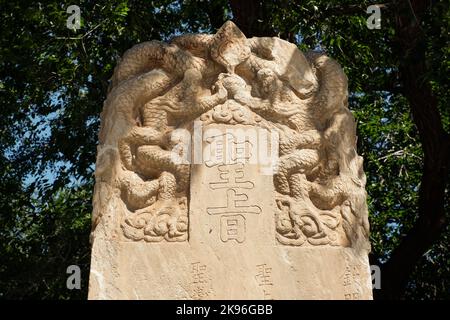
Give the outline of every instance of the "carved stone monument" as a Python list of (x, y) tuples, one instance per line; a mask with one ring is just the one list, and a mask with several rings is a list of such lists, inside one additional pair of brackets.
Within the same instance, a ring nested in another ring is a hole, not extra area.
[(372, 299), (371, 280), (368, 258), (370, 247), (368, 239), (369, 228), (362, 158), (357, 155), (355, 121), (347, 105), (347, 80), (339, 64), (319, 52), (304, 54), (293, 44), (277, 38), (248, 38), (231, 22), (226, 22), (215, 35), (191, 34), (174, 37), (170, 43), (154, 41), (139, 44), (127, 51), (115, 70), (110, 90), (102, 112), (97, 161), (92, 233), (92, 256), (89, 293), (89, 299)]

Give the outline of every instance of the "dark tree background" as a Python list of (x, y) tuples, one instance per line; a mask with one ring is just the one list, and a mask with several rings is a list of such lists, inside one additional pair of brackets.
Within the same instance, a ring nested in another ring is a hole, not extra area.
[[(165, 1), (52, 1), (28, 2), (0, 0), (0, 106), (0, 298), (31, 299), (86, 299), (90, 252), (89, 238), (91, 203), (99, 116), (113, 70), (119, 56), (135, 44), (152, 39), (165, 40), (176, 34), (188, 32), (213, 32), (231, 18), (247, 36), (278, 36), (295, 43), (303, 50), (321, 50), (340, 62), (349, 78), (350, 107), (358, 122), (358, 151), (365, 159), (371, 228), (371, 263), (381, 266), (382, 290), (374, 290), (375, 298), (450, 299), (449, 204), (448, 190), (449, 138), (449, 31), (450, 13), (448, 2), (409, 0), (378, 3), (381, 9), (381, 29), (368, 29), (366, 8), (375, 1), (282, 1), (191, 0)], [(73, 264), (82, 267), (82, 290), (66, 289), (66, 268)], [(81, 9), (81, 30), (70, 30), (66, 27), (67, 7), (76, 3)]]

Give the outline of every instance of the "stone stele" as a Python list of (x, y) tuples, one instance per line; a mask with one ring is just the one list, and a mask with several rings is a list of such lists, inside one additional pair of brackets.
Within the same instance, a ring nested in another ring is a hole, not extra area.
[(88, 299), (372, 299), (372, 287), (368, 253), (370, 249), (368, 215), (362, 157), (357, 155), (355, 122), (347, 103), (347, 79), (338, 63), (318, 52), (301, 53), (295, 45), (275, 37), (248, 38), (231, 22), (226, 22), (215, 35), (188, 34), (175, 37), (168, 43), (153, 41), (138, 44), (126, 52), (115, 70), (101, 116), (101, 126), (95, 175), (96, 181), (93, 201), (92, 254)]

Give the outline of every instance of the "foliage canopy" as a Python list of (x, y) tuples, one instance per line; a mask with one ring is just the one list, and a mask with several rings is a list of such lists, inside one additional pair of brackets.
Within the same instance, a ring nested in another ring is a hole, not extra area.
[[(410, 89), (404, 79), (405, 71), (414, 59), (402, 46), (397, 20), (403, 7), (396, 2), (384, 4), (381, 11), (381, 29), (369, 30), (366, 25), (366, 9), (372, 1), (248, 1), (258, 6), (251, 8), (255, 14), (244, 22), (245, 5), (223, 0), (147, 1), (141, 0), (79, 1), (82, 19), (81, 30), (71, 30), (66, 27), (68, 3), (50, 0), (33, 3), (1, 0), (0, 91), (0, 253), (0, 298), (86, 299), (90, 251), (89, 241), (91, 202), (99, 116), (107, 93), (108, 83), (118, 59), (127, 49), (138, 43), (149, 40), (166, 40), (176, 34), (188, 32), (213, 32), (228, 19), (237, 19), (246, 35), (279, 36), (297, 44), (301, 50), (315, 49), (324, 51), (342, 65), (349, 79), (349, 106), (358, 122), (358, 151), (365, 159), (371, 228), (372, 263), (383, 264), (420, 219), (420, 190), (424, 167), (424, 140), (418, 131), (416, 114), (411, 111)], [(450, 66), (448, 34), (450, 18), (448, 3), (432, 1), (419, 18), (419, 51), (411, 51), (412, 55), (418, 53), (427, 70), (415, 80), (431, 87), (447, 141), (450, 123), (448, 70)], [(407, 277), (407, 285), (400, 295), (407, 298), (450, 298), (450, 229), (445, 223)], [(66, 267), (74, 263), (83, 269), (82, 291), (66, 289)], [(444, 217), (449, 218), (448, 192), (444, 192)]]

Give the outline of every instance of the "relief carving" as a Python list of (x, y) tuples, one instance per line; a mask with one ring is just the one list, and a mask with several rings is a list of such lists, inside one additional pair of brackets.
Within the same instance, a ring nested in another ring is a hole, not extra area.
[[(176, 37), (168, 44), (155, 41), (142, 43), (127, 51), (114, 73), (110, 90), (102, 115), (99, 154), (96, 174), (97, 182), (106, 183), (117, 192), (124, 213), (119, 221), (124, 238), (132, 241), (169, 242), (188, 240), (190, 164), (182, 159), (190, 150), (174, 148), (179, 142), (173, 133), (177, 128), (192, 131), (192, 122), (197, 119), (205, 126), (211, 124), (246, 125), (277, 132), (279, 137), (279, 158), (273, 178), (276, 193), (272, 195), (276, 204), (274, 215), (274, 226), (279, 244), (292, 246), (321, 245), (368, 247), (368, 225), (364, 174), (362, 168), (362, 158), (356, 154), (355, 121), (347, 106), (347, 79), (339, 65), (321, 53), (311, 52), (305, 55), (294, 45), (277, 38), (246, 38), (232, 22), (226, 22), (216, 35), (185, 35)], [(261, 214), (261, 209), (257, 204), (247, 203), (246, 188), (258, 188), (243, 176), (243, 164), (216, 165), (222, 179), (209, 186), (213, 190), (224, 188), (223, 205), (207, 208), (207, 214), (221, 214), (221, 241), (245, 241), (245, 214)], [(101, 157), (103, 148), (115, 149), (115, 156)]]

